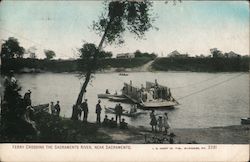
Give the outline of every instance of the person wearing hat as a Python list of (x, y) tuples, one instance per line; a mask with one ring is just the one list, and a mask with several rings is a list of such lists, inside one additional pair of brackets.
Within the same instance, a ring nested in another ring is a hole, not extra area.
[(88, 112), (88, 106), (87, 99), (85, 99), (85, 100), (81, 105), (81, 106), (83, 113), (83, 122), (87, 122)]
[(54, 105), (55, 112), (56, 110), (55, 115), (59, 117), (60, 115), (61, 108), (58, 100), (56, 104), (55, 107)]
[(170, 127), (170, 125), (168, 119), (168, 114), (166, 113), (164, 113), (163, 120), (163, 126), (165, 130), (165, 133), (168, 134), (168, 130)]
[(102, 109), (100, 104), (101, 102), (101, 100), (98, 100), (98, 103), (96, 105), (96, 111), (97, 117), (96, 121), (99, 125), (101, 122), (101, 117), (100, 117)]
[(31, 91), (29, 90), (24, 94), (24, 98), (22, 99), (24, 99), (24, 103), (26, 107), (29, 106), (31, 106)]
[(116, 122), (117, 122), (117, 121), (119, 117), (119, 124), (121, 121), (121, 117), (123, 109), (120, 103), (115, 106)]

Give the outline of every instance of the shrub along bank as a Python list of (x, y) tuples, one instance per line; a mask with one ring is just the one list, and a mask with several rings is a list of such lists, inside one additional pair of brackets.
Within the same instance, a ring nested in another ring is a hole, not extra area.
[(191, 58), (158, 58), (153, 62), (152, 67), (154, 70), (167, 71), (185, 71), (204, 72), (238, 72), (242, 71), (243, 72), (247, 72), (249, 69), (249, 64), (250, 58), (193, 58), (189, 57)]
[[(26, 68), (31, 69), (35, 69), (35, 72), (43, 71), (58, 72), (66, 72), (85, 71), (86, 69), (85, 64), (86, 64), (85, 60), (77, 59), (79, 60), (54, 60), (38, 59), (34, 59), (26, 58), (28, 59), (21, 58), (17, 58), (19, 59), (12, 59), (2, 60), (1, 70), (2, 74), (10, 70), (14, 70), (15, 72), (19, 72)], [(98, 64), (99, 68), (129, 68), (138, 67), (143, 65), (151, 60), (151, 58), (147, 57), (137, 57), (139, 58), (127, 59), (117, 59), (113, 58), (109, 59), (102, 59), (98, 61)]]

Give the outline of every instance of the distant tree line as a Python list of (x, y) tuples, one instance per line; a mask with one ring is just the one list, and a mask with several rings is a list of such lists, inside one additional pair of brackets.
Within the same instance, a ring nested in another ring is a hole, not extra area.
[[(91, 65), (91, 59), (93, 58), (93, 54), (98, 50), (95, 44), (89, 43), (85, 43), (82, 47), (78, 49), (79, 58), (75, 60), (56, 60), (52, 59), (57, 55), (54, 51), (50, 50), (44, 50), (45, 59), (37, 59), (36, 54), (36, 47), (33, 46), (26, 50), (21, 46), (19, 42), (16, 38), (11, 37), (3, 43), (1, 53), (1, 61), (2, 59), (1, 72), (6, 73), (11, 70), (14, 70), (14, 72), (20, 72), (23, 68), (35, 69), (34, 73), (35, 72), (45, 71), (60, 72), (86, 71), (91, 68), (96, 70), (102, 68), (112, 68), (110, 67), (119, 68), (131, 68), (141, 66), (157, 56), (155, 54), (143, 53), (139, 51), (135, 52), (136, 57), (131, 60), (118, 59), (112, 58), (113, 53), (108, 51), (98, 51), (97, 60), (96, 65)], [(29, 58), (24, 58), (24, 54), (29, 54)]]
[(158, 56), (154, 53), (152, 53), (142, 52), (138, 50), (137, 50), (134, 52), (136, 58), (137, 57), (147, 57), (153, 59), (154, 59)]
[(204, 72), (238, 72), (243, 71), (247, 72), (249, 69), (249, 63), (250, 59), (249, 57), (225, 58), (219, 57), (215, 57), (197, 58), (193, 57), (183, 58), (170, 58), (167, 57), (163, 58), (158, 58), (154, 61), (152, 65), (153, 69), (163, 71), (183, 71)]
[[(98, 51), (97, 56), (97, 60), (95, 65), (91, 65), (91, 61), (90, 61), (93, 57), (94, 51), (96, 52), (98, 50), (95, 44), (85, 43), (79, 50), (78, 48), (79, 58), (76, 60), (57, 60), (51, 59), (56, 56), (55, 52), (51, 50), (43, 50), (46, 57), (45, 59), (36, 59), (36, 53), (35, 55), (36, 48), (32, 47), (26, 50), (22, 47), (16, 38), (11, 37), (3, 43), (1, 50), (1, 62), (2, 60), (1, 71), (2, 73), (6, 73), (11, 70), (19, 73), (21, 69), (27, 68), (34, 69), (39, 69), (34, 72), (45, 71), (60, 72), (64, 72), (87, 71), (88, 67), (96, 70), (104, 68), (131, 68), (141, 66), (151, 60), (156, 59), (152, 66), (156, 70), (161, 70), (166, 71), (170, 70), (191, 71), (214, 72), (235, 71), (249, 71), (249, 57), (242, 57), (232, 52), (226, 53), (223, 54), (221, 51), (216, 48), (210, 49), (211, 55), (210, 57), (175, 57), (157, 58), (157, 55), (153, 53), (142, 52), (138, 50), (134, 52), (135, 58), (131, 59), (122, 59), (112, 58), (113, 55), (112, 52), (102, 51), (104, 50)], [(30, 58), (23, 58), (25, 53), (30, 54)]]
[(169, 57), (158, 58), (154, 61), (152, 65), (153, 69), (157, 70), (166, 71), (184, 71), (205, 72), (231, 72), (248, 71), (249, 69), (249, 65), (250, 57), (248, 56), (242, 56), (232, 51), (224, 53), (216, 48), (212, 48), (211, 50), (210, 48), (211, 55), (206, 56), (202, 55), (193, 57), (191, 57), (187, 54), (181, 54), (176, 50), (172, 52), (167, 56)]
[[(34, 70), (31, 72), (44, 72), (48, 71), (51, 72), (73, 72), (82, 71), (82, 72), (86, 71), (86, 65), (88, 64), (86, 60), (81, 59), (73, 60), (53, 60), (41, 59), (21, 58), (19, 59), (15, 59), (5, 60), (4, 64), (1, 65), (1, 71), (2, 73), (6, 73), (11, 70), (13, 70), (17, 73), (22, 72), (26, 72), (22, 70), (25, 68), (32, 69)], [(98, 69), (113, 68), (131, 68), (141, 66), (151, 60), (152, 59), (146, 58), (135, 58), (130, 60), (124, 59), (109, 58), (107, 59), (99, 60), (98, 62), (99, 64)]]

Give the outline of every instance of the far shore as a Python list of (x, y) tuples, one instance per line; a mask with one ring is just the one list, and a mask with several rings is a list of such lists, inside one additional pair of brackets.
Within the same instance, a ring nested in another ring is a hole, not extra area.
[[(184, 73), (182, 72), (189, 73), (249, 73), (250, 71), (249, 72), (241, 71), (243, 72), (237, 71), (231, 71), (226, 72), (216, 71), (213, 72), (209, 71), (194, 71), (176, 70), (170, 70), (166, 71), (160, 70), (155, 70), (149, 69), (151, 70), (144, 70), (146, 69), (141, 70), (137, 68), (126, 68), (122, 70), (119, 69), (121, 68), (111, 68), (109, 69), (105, 69), (99, 70), (94, 73), (98, 74), (102, 74), (115, 73), (127, 73), (144, 72), (151, 72), (155, 73), (160, 72), (177, 73)], [(85, 72), (76, 71), (66, 72), (61, 72), (49, 71), (39, 70), (38, 68), (38, 70), (26, 72), (20, 71), (21, 72), (17, 72), (17, 74), (39, 74), (50, 73), (67, 74), (80, 74)]]
[[(106, 59), (102, 60), (98, 65), (101, 70), (95, 71), (98, 73), (105, 73), (118, 72), (122, 73), (135, 72), (159, 72), (157, 71), (166, 72), (205, 72), (209, 73), (232, 72), (249, 72), (249, 57), (235, 58), (178, 58), (163, 57), (161, 58), (141, 57), (137, 57), (132, 59), (114, 59), (116, 58)], [(4, 64), (1, 67), (1, 73), (7, 73), (10, 69), (17, 73), (42, 73), (47, 72), (62, 73), (66, 72), (71, 73), (85, 72), (87, 68), (80, 66), (85, 64), (84, 62), (80, 63), (79, 60), (50, 60), (28, 59), (13, 59), (9, 60), (5, 60)]]

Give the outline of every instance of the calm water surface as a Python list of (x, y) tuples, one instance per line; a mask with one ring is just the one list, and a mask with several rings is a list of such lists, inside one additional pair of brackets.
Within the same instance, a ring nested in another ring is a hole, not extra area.
[[(130, 74), (127, 76), (121, 76), (117, 73), (106, 73), (96, 74), (87, 89), (87, 95), (84, 97), (88, 98), (89, 108), (89, 115), (88, 120), (92, 122), (96, 121), (95, 107), (97, 100), (97, 94), (105, 92), (105, 89), (109, 89), (112, 94), (116, 89), (119, 94), (124, 82), (128, 82), (132, 80), (134, 85), (140, 86), (143, 82), (144, 86), (146, 81), (154, 81), (156, 78), (160, 84), (165, 85), (171, 88), (172, 94), (181, 104), (172, 110), (168, 110), (171, 125), (175, 128), (200, 128), (218, 126), (236, 125), (240, 124), (240, 118), (249, 116), (249, 75), (246, 73), (204, 73), (182, 72), (158, 72), (154, 73), (148, 72), (135, 72)], [(47, 103), (54, 101), (60, 100), (61, 106), (61, 116), (70, 117), (72, 112), (72, 106), (75, 102), (81, 87), (83, 81), (78, 79), (77, 74), (56, 73), (44, 73), (42, 74), (22, 74), (16, 76), (23, 88), (21, 93), (24, 94), (28, 89), (32, 89), (32, 105)], [(147, 113), (136, 118), (123, 117), (130, 124), (136, 126), (144, 126), (148, 127), (150, 122), (149, 111), (143, 110), (139, 110)], [(103, 99), (102, 100), (101, 106), (114, 107), (116, 103)], [(130, 104), (121, 104), (125, 109), (129, 110)], [(158, 110), (155, 113), (161, 115), (166, 111)], [(102, 112), (102, 118), (105, 114), (104, 110)], [(115, 117), (111, 114), (108, 114), (109, 117)]]

